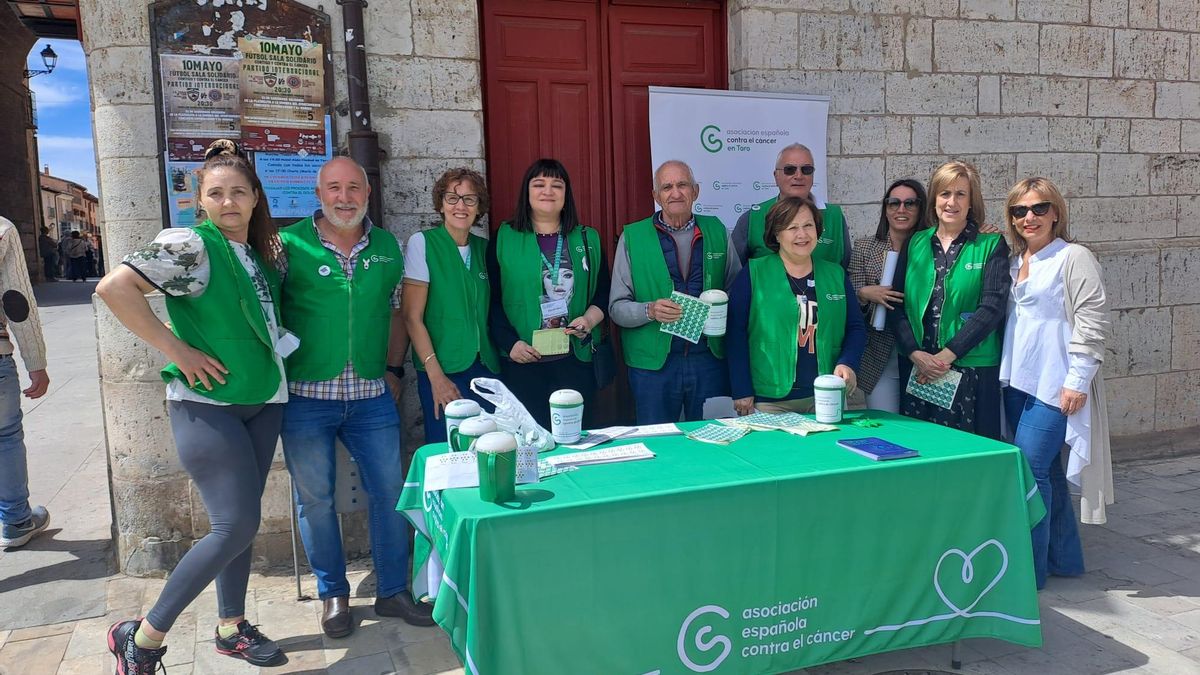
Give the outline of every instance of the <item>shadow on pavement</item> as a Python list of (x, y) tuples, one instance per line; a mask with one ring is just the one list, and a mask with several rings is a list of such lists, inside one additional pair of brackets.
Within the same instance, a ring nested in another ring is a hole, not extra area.
[(94, 291), (99, 279), (95, 278), (82, 282), (77, 282), (62, 280), (55, 282), (43, 282), (34, 286), (34, 294), (39, 307), (48, 307), (83, 304), (91, 304)]

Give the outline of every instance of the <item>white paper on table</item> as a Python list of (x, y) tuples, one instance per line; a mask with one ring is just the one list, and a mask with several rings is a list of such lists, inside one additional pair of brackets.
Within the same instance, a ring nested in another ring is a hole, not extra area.
[(635, 427), (632, 432), (624, 435), (625, 438), (639, 438), (680, 434), (683, 432), (673, 423), (661, 423), (663, 424), (646, 425)]
[(579, 466), (595, 464), (620, 462), (654, 458), (655, 454), (643, 443), (635, 443), (609, 448), (547, 457), (546, 460), (555, 466)]
[[(880, 285), (890, 287), (893, 283), (898, 260), (898, 253), (894, 251), (888, 251), (886, 254), (880, 280)], [(872, 326), (877, 330), (883, 330), (885, 327), (887, 309), (882, 305), (876, 305), (872, 319)]]
[(599, 429), (588, 430), (579, 442), (575, 443), (562, 445), (562, 447), (578, 450), (585, 450), (608, 441), (630, 434), (635, 430), (635, 427), (625, 426), (612, 426)]
[[(478, 465), (475, 451), (440, 454), (426, 459), (423, 487), (424, 492), (436, 491), (450, 488), (477, 487), (479, 483)], [(517, 484), (538, 482), (537, 453), (533, 447), (518, 448), (516, 480)]]

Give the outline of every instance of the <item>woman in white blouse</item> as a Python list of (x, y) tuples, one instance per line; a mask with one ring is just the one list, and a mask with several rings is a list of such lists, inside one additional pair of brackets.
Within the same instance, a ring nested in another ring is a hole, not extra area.
[[(1048, 576), (1078, 576), (1084, 572), (1082, 550), (1067, 481), (1081, 487), (1081, 516), (1085, 523), (1105, 523), (1104, 507), (1113, 501), (1106, 407), (1100, 370), (1107, 327), (1105, 291), (1098, 262), (1089, 250), (1069, 238), (1067, 205), (1056, 185), (1044, 177), (1023, 179), (1009, 191), (1006, 208), (1013, 255), (1010, 268), (1013, 284), (1009, 302), (1000, 376), (1008, 421), (1015, 443), (1028, 459), (1048, 514), (1032, 531), (1036, 584), (1041, 590)], [(1071, 448), (1065, 470), (1061, 453), (1064, 444)]]

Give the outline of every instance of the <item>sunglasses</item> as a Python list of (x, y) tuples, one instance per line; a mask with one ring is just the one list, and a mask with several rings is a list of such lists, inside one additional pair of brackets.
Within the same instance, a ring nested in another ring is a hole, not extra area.
[(890, 197), (883, 200), (884, 205), (886, 206), (888, 210), (897, 210), (902, 207), (907, 210), (912, 210), (917, 208), (921, 203), (919, 199), (914, 198), (910, 198), (902, 200), (894, 197)]
[(785, 176), (794, 176), (798, 170), (802, 175), (809, 176), (813, 175), (815, 171), (815, 166), (806, 164), (804, 165), (795, 165), (789, 164), (777, 169), (777, 171), (782, 171)]
[(1009, 215), (1014, 219), (1024, 219), (1030, 210), (1037, 216), (1043, 216), (1047, 214), (1052, 204), (1051, 202), (1041, 202), (1031, 206), (1017, 205), (1009, 207)]

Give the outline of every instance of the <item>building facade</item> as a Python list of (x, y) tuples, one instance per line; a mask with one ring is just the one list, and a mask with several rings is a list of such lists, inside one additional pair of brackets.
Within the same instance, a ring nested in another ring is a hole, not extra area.
[[(909, 175), (923, 180), (946, 158), (965, 158), (980, 169), (990, 222), (998, 222), (1006, 190), (1019, 178), (1040, 174), (1054, 179), (1068, 194), (1075, 235), (1097, 252), (1105, 270), (1113, 329), (1104, 366), (1116, 457), (1194, 447), (1200, 423), (1200, 85), (1200, 5), (1193, 0), (822, 0), (698, 2), (566, 2), (546, 0), (373, 0), (366, 11), (366, 44), (373, 127), (382, 135), (385, 226), (402, 237), (436, 222), (429, 192), (434, 180), (447, 167), (465, 165), (488, 171), (501, 218), (517, 189), (512, 171), (537, 156), (555, 154), (567, 159), (588, 220), (604, 232), (607, 247), (622, 223), (650, 209), (648, 143), (641, 123), (646, 83), (830, 95), (828, 182), (830, 200), (843, 204), (854, 235), (865, 235), (879, 220), (878, 202), (888, 181)], [(117, 539), (123, 570), (149, 574), (168, 568), (205, 528), (201, 506), (176, 460), (166, 420), (157, 357), (98, 306), (101, 369)], [(147, 16), (119, 0), (82, 0), (80, 7), (91, 82), (106, 258), (110, 266), (162, 228), (158, 148), (147, 130), (155, 127)], [(269, 486), (260, 549), (267, 561), (286, 558), (287, 478), (276, 470)], [(336, 110), (347, 110), (344, 47), (335, 39)], [(333, 14), (333, 35), (343, 35), (341, 16)], [(231, 12), (212, 25), (227, 30)], [(251, 2), (238, 11), (261, 11)]]
[(99, 236), (100, 230), (97, 218), (98, 198), (90, 193), (85, 187), (74, 182), (51, 175), (48, 164), (39, 176), (43, 220), (42, 224), (49, 229), (50, 236), (57, 241), (69, 236), (71, 231), (78, 231), (94, 239)]

